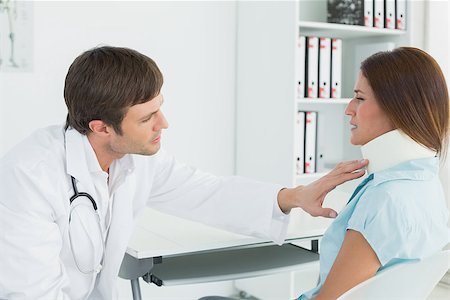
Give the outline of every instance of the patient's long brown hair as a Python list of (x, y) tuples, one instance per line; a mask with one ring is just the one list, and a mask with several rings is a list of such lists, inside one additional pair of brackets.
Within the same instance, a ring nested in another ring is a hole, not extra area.
[(432, 150), (437, 152), (441, 158), (446, 158), (449, 135), (449, 98), (446, 81), (441, 69), (433, 57), (422, 50), (411, 47), (400, 47), (391, 51), (379, 52), (364, 60), (361, 65), (361, 72), (367, 79), (381, 108), (385, 112), (396, 127), (405, 133), (415, 141)]

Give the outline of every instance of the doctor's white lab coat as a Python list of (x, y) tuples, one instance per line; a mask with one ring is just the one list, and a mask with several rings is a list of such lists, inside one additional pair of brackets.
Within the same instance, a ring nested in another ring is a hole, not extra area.
[[(287, 231), (288, 217), (282, 214), (276, 202), (278, 192), (282, 187), (277, 185), (262, 183), (240, 177), (218, 177), (207, 174), (177, 162), (162, 150), (153, 156), (126, 155), (111, 165), (109, 175), (102, 171), (87, 138), (72, 129), (66, 131), (60, 126), (52, 126), (38, 131), (14, 148), (0, 160), (0, 299), (117, 299), (116, 281), (120, 266), (137, 218), (146, 205), (161, 211), (201, 222), (238, 233), (273, 239), (276, 243), (281, 243)], [(75, 265), (68, 241), (69, 199), (74, 193), (70, 175), (76, 179), (79, 192), (88, 192), (98, 204), (102, 227), (107, 231), (102, 271), (96, 275), (81, 273)]]

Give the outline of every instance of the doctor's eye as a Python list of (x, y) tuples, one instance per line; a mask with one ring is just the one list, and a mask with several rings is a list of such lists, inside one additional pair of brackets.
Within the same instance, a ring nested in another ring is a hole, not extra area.
[(156, 115), (161, 111), (159, 110), (154, 112), (146, 118), (141, 121), (143, 123), (145, 123), (151, 120)]
[(142, 123), (145, 123), (151, 120), (155, 114), (154, 112), (153, 114), (152, 114), (148, 117), (142, 120)]

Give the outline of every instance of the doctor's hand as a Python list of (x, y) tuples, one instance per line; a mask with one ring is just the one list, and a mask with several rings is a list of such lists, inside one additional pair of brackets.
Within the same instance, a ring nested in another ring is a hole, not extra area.
[(292, 208), (299, 207), (314, 217), (319, 216), (331, 218), (335, 218), (337, 215), (336, 211), (330, 208), (323, 208), (322, 205), (327, 194), (337, 186), (343, 183), (360, 177), (364, 175), (365, 171), (363, 168), (367, 166), (369, 160), (355, 160), (353, 161), (341, 162), (331, 171), (319, 179), (305, 186), (298, 186), (294, 188), (286, 188), (281, 190), (278, 194), (278, 204), (280, 208), (284, 213), (288, 214)]

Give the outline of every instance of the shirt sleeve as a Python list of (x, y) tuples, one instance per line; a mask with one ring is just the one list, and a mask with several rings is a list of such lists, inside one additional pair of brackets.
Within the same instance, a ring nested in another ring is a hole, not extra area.
[(390, 261), (395, 258), (408, 258), (409, 246), (415, 244), (414, 228), (411, 223), (406, 209), (402, 206), (401, 201), (396, 201), (396, 196), (390, 194), (388, 190), (382, 187), (377, 186), (365, 192), (359, 200), (352, 215), (349, 219), (347, 229), (351, 229), (360, 232), (375, 252), (382, 266), (386, 265)]
[(282, 213), (277, 203), (278, 192), (284, 187), (276, 184), (265, 183), (238, 176), (219, 177), (196, 169), (178, 162), (171, 156), (161, 151), (159, 155), (158, 168), (149, 200), (148, 205), (167, 213), (200, 222), (236, 233), (269, 239), (279, 244), (283, 242), (285, 238), (289, 221), (289, 216)]

